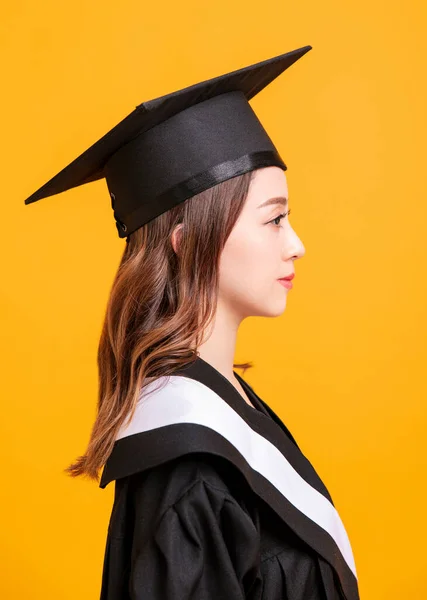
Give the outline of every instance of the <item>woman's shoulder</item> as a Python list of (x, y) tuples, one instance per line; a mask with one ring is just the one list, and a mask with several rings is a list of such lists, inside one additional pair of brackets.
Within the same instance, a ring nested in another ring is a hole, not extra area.
[(110, 583), (106, 574), (117, 573), (117, 562), (127, 560), (131, 568), (126, 573), (126, 581), (119, 580), (121, 589), (132, 590), (132, 597), (169, 598), (246, 598), (255, 585), (260, 583), (259, 559), (260, 553), (260, 535), (257, 523), (245, 508), (242, 496), (232, 482), (232, 473), (210, 454), (194, 453), (182, 456), (117, 481), (121, 487), (116, 498), (116, 511), (110, 524), (110, 540), (115, 540), (114, 552), (108, 551), (109, 561), (104, 569), (106, 586)]
[(156, 513), (162, 513), (179, 502), (186, 502), (202, 501), (206, 503), (214, 504), (219, 508), (224, 502), (233, 503), (252, 513), (253, 509), (253, 492), (238, 469), (224, 458), (209, 453), (199, 452), (184, 455), (142, 472), (131, 475), (128, 479), (130, 494), (137, 503), (145, 502), (156, 508)]

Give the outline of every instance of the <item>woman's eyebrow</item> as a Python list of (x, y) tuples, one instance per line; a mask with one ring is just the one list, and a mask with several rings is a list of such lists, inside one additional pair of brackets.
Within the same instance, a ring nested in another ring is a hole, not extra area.
[(286, 208), (288, 204), (288, 199), (285, 197), (280, 196), (276, 197), (273, 197), (265, 201), (256, 208), (261, 208), (267, 206), (275, 204), (281, 204)]

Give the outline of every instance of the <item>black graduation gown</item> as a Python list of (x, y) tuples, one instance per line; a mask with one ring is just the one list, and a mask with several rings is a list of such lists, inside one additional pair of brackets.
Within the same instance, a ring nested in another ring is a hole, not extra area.
[(328, 491), (282, 421), (243, 378), (235, 374), (255, 408), (250, 407), (228, 380), (206, 361), (198, 357), (193, 364), (169, 377), (162, 377), (147, 388), (131, 423), (122, 426), (101, 477), (100, 488), (115, 480), (115, 496), (108, 529), (103, 568), (100, 600), (332, 600), (359, 600), (357, 577), (351, 548), (346, 532)]

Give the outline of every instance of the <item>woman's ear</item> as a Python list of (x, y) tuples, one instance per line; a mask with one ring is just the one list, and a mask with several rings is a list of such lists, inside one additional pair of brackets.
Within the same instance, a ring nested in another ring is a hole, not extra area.
[(183, 226), (182, 222), (176, 226), (173, 231), (171, 235), (171, 243), (175, 254), (178, 254), (181, 237), (181, 230)]

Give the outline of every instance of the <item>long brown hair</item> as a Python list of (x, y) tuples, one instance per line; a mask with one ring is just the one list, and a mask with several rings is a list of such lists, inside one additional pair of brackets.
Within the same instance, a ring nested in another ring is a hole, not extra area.
[[(217, 300), (219, 261), (222, 250), (242, 210), (254, 171), (227, 180), (192, 197), (147, 223), (130, 235), (115, 277), (108, 302), (98, 349), (99, 388), (96, 419), (93, 426), (86, 452), (64, 470), (70, 477), (84, 476), (97, 481), (99, 469), (104, 465), (114, 445), (116, 434), (127, 417), (131, 420), (143, 388), (150, 383), (147, 379), (170, 375), (176, 370), (195, 361), (203, 333), (215, 315)], [(178, 250), (175, 254), (171, 241), (171, 233), (178, 224), (183, 224)], [(239, 363), (232, 366), (245, 370), (252, 367), (252, 363)]]

